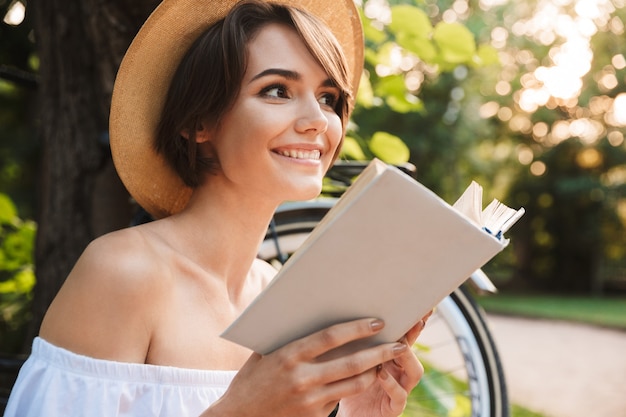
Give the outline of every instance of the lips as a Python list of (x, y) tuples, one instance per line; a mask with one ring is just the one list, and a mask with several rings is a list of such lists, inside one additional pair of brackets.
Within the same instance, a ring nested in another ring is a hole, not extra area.
[(317, 160), (321, 159), (321, 150), (314, 150), (292, 149), (284, 149), (282, 150), (275, 150), (275, 152), (283, 156), (296, 159)]

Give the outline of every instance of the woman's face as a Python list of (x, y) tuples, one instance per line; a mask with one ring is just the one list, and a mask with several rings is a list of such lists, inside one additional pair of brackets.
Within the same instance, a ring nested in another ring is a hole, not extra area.
[[(265, 27), (250, 41), (248, 66), (244, 75), (240, 92), (232, 107), (225, 115), (217, 127), (209, 132), (209, 141), (220, 162), (219, 176), (233, 186), (239, 187), (247, 193), (258, 193), (281, 201), (313, 198), (320, 193), (323, 176), (332, 162), (342, 134), (341, 118), (333, 111), (339, 95), (339, 89), (334, 86), (323, 69), (313, 57), (294, 30), (284, 25), (270, 24)], [(213, 176), (209, 176), (208, 181), (213, 181)]]

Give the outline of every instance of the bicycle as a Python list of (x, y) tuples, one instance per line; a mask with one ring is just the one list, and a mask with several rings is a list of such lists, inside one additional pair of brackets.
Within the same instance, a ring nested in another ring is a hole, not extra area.
[[(458, 288), (438, 305), (424, 332), (414, 346), (425, 368), (425, 374), (417, 388), (412, 392), (404, 417), (428, 416), (509, 417), (509, 406), (505, 380), (501, 362), (483, 312), (473, 299), (469, 286), (473, 286), (481, 291), (494, 292), (495, 287), (484, 273), (479, 270), (471, 276), (465, 284)], [(368, 163), (340, 161), (333, 166), (327, 175), (328, 183), (326, 189), (328, 196), (309, 201), (284, 203), (277, 210), (259, 252), (259, 257), (279, 268), (302, 243), (353, 180), (365, 167)], [(398, 167), (411, 175), (415, 176), (415, 167), (409, 164)]]

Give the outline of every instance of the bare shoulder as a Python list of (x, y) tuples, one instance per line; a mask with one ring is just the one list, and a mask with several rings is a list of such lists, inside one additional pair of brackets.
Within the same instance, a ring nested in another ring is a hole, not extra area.
[(254, 260), (252, 267), (252, 272), (260, 281), (263, 288), (269, 284), (273, 279), (278, 271), (272, 265), (265, 261), (258, 258)]
[(167, 292), (167, 267), (157, 244), (138, 228), (130, 228), (108, 234), (97, 239), (90, 243), (75, 265), (48, 311), (42, 325), (40, 335), (49, 342), (81, 354), (98, 358), (132, 362), (143, 362), (149, 347), (155, 307)]

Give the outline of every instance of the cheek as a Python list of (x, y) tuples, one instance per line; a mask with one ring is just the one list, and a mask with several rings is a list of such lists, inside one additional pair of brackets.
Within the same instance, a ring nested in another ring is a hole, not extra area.
[(343, 128), (340, 117), (335, 115), (329, 119), (329, 123), (328, 127), (327, 134), (329, 145), (333, 150), (332, 154), (336, 156), (340, 150), (343, 132)]

